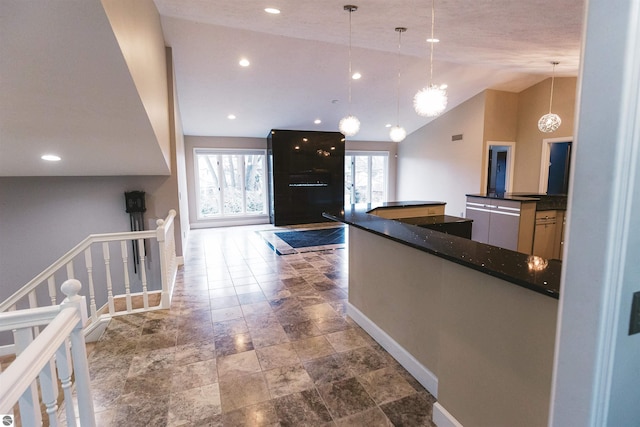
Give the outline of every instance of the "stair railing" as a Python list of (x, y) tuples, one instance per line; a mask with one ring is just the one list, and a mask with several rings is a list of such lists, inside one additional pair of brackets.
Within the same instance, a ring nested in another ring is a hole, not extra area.
[[(167, 217), (156, 221), (157, 228), (153, 230), (90, 235), (0, 304), (0, 313), (23, 308), (36, 308), (46, 306), (55, 306), (58, 302), (58, 296), (56, 292), (56, 281), (75, 279), (81, 276), (88, 286), (88, 310), (90, 314), (88, 333), (101, 322), (118, 315), (169, 308), (178, 268), (178, 259), (176, 255), (174, 229), (175, 210), (170, 210)], [(134, 263), (129, 254), (131, 245), (136, 246), (138, 264), (134, 267)], [(151, 253), (159, 258), (158, 268), (154, 269), (149, 268)], [(150, 297), (159, 293), (159, 304), (150, 305)], [(95, 253), (102, 253), (102, 262), (95, 263)], [(0, 347), (0, 354), (12, 353), (4, 347)], [(147, 244), (155, 240), (157, 245)], [(75, 265), (84, 265), (81, 270)], [(135, 283), (136, 293), (132, 288)], [(115, 259), (111, 253), (116, 253)]]
[[(0, 314), (0, 331), (13, 331), (16, 353), (17, 357), (0, 376), (0, 412), (3, 416), (3, 425), (13, 425), (14, 407), (18, 404), (20, 421), (23, 426), (43, 425), (42, 403), (49, 426), (58, 426), (58, 402), (64, 401), (66, 425), (75, 426), (77, 417), (81, 426), (95, 426), (95, 418), (83, 329), (88, 320), (85, 297), (78, 295), (81, 288), (80, 281), (71, 279), (64, 282), (60, 288), (66, 297), (60, 305), (12, 311)], [(73, 396), (74, 386), (77, 398), (78, 415), (76, 417)], [(34, 330), (44, 327), (35, 337)]]

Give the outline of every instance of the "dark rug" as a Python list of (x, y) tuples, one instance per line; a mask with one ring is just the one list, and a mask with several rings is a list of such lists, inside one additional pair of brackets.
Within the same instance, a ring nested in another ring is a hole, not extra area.
[(274, 234), (294, 248), (299, 248), (315, 246), (320, 246), (342, 244), (345, 242), (345, 227), (339, 227), (337, 228), (331, 228), (312, 230), (298, 231), (276, 232)]

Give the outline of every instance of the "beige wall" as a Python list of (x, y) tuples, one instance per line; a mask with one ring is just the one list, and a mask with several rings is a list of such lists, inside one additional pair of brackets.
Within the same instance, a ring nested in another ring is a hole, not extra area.
[[(463, 216), (465, 209), (465, 194), (481, 192), (481, 179), (483, 160), (484, 138), (484, 114), (486, 93), (483, 92), (434, 120), (410, 135), (398, 145), (398, 169), (397, 192), (398, 200), (434, 200), (447, 202), (446, 211), (447, 215)], [(450, 137), (457, 134), (463, 134), (463, 140), (452, 142)]]
[(547, 79), (523, 91), (518, 94), (518, 123), (514, 180), (514, 192), (537, 192), (539, 183), (543, 139), (548, 138), (569, 137), (574, 135), (574, 121), (576, 97), (576, 89), (577, 79), (573, 77), (555, 78), (552, 111), (560, 116), (563, 124), (553, 133), (541, 133), (537, 127), (537, 123), (540, 117), (549, 112), (549, 100), (551, 79)]
[(102, 0), (102, 3), (147, 114), (168, 168), (171, 167), (170, 129), (168, 124), (169, 98), (167, 83), (167, 75), (165, 45), (159, 13), (152, 0)]
[(465, 427), (537, 427), (546, 425), (549, 412), (556, 321), (558, 301), (549, 297), (354, 227), (349, 227), (349, 302), (436, 376), (438, 402)]

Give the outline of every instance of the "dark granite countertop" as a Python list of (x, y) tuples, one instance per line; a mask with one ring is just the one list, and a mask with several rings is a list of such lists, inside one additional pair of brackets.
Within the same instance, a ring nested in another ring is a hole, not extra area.
[(414, 217), (404, 218), (398, 219), (398, 221), (410, 224), (417, 225), (446, 224), (447, 223), (473, 222), (470, 219), (452, 216), (446, 215), (431, 215), (433, 216)]
[(554, 298), (559, 298), (559, 292), (561, 269), (561, 262), (557, 260), (548, 260), (485, 244), (394, 220), (366, 213), (378, 205), (350, 205), (340, 212), (324, 212), (323, 217), (356, 227), (448, 260)]
[(410, 207), (431, 206), (435, 206), (446, 205), (446, 202), (438, 201), (397, 201), (393, 202), (384, 202), (379, 204), (371, 205), (369, 210), (374, 209), (394, 208), (403, 207)]
[(567, 200), (567, 195), (552, 195), (532, 193), (480, 193), (478, 194), (468, 194), (465, 196), (472, 197), (517, 201), (524, 202), (536, 202), (536, 211), (549, 210), (566, 210)]

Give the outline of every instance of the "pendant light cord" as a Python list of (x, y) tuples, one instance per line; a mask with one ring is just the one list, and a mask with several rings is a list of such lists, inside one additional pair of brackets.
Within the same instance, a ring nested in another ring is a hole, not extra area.
[(430, 82), (429, 80), (430, 85), (432, 85), (433, 75), (433, 62), (434, 48), (435, 40), (434, 36), (435, 14), (435, 0), (432, 0), (431, 21), (431, 39), (430, 45), (431, 43), (430, 52)]
[(552, 74), (551, 91), (550, 96), (550, 100), (549, 113), (551, 113), (552, 108), (553, 92), (554, 88), (555, 70), (556, 65), (560, 64), (557, 62), (552, 62), (553, 67)]
[(354, 11), (354, 7), (350, 6), (348, 10), (349, 10), (349, 55), (348, 74), (349, 72), (348, 81), (348, 101), (349, 111), (351, 110), (351, 106), (352, 90), (351, 86), (352, 74), (352, 12)]
[(396, 124), (399, 128), (399, 123), (400, 101), (400, 93), (401, 71), (401, 37), (402, 33), (406, 31), (407, 29), (403, 27), (399, 27), (395, 29), (399, 34), (398, 48), (397, 57), (397, 66), (398, 74), (397, 72), (398, 77), (397, 86), (397, 120)]

